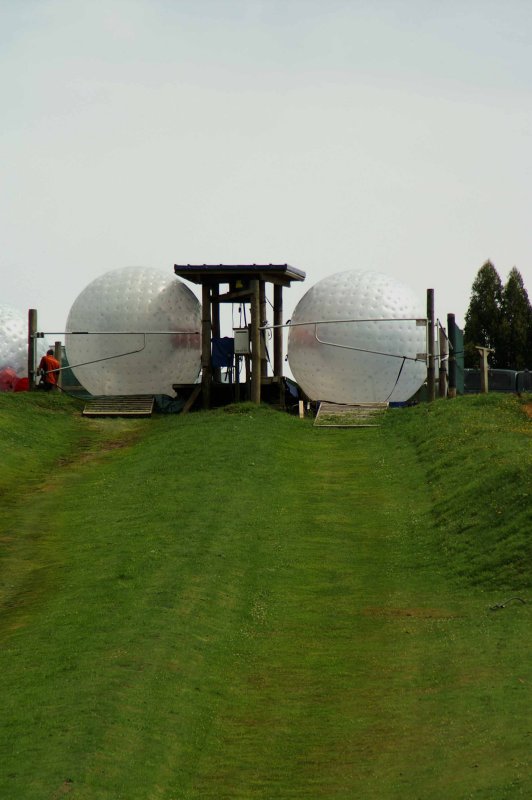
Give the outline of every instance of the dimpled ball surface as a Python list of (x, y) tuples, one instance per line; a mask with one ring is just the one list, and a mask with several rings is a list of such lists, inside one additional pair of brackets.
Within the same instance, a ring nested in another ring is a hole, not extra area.
[[(128, 267), (108, 272), (96, 279), (85, 288), (73, 303), (67, 322), (66, 350), (68, 360), (78, 381), (93, 395), (174, 394), (172, 383), (194, 383), (200, 370), (200, 335), (201, 319), (199, 302), (191, 290), (174, 276), (147, 267)], [(73, 331), (98, 332), (94, 335), (74, 335)], [(105, 334), (114, 331), (143, 333)], [(150, 332), (172, 332), (168, 335), (155, 334)]]
[[(423, 306), (410, 289), (381, 272), (351, 270), (334, 274), (315, 284), (300, 300), (292, 317), (288, 345), (288, 360), (295, 379), (310, 399), (344, 404), (380, 402), (404, 402), (411, 398), (423, 383), (426, 376), (426, 365), (424, 361), (403, 360), (404, 355), (415, 359), (417, 354), (426, 352), (426, 327), (417, 325), (415, 319), (425, 317)], [(371, 320), (375, 321), (340, 322), (336, 320)], [(318, 323), (299, 326), (301, 322)]]
[[(28, 318), (22, 312), (8, 305), (0, 304), (0, 369), (11, 368), (19, 377), (27, 376), (28, 370)], [(43, 339), (36, 339), (36, 354), (37, 364), (46, 351), (47, 345)]]

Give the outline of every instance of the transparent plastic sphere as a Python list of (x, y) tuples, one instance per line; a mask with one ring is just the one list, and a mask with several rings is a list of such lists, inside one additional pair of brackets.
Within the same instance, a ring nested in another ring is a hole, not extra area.
[[(195, 382), (200, 370), (200, 332), (201, 324), (200, 303), (192, 291), (175, 276), (147, 267), (126, 267), (108, 272), (91, 282), (74, 301), (67, 320), (66, 350), (68, 361), (78, 381), (93, 395), (174, 394), (172, 384)], [(71, 333), (75, 331), (89, 331), (88, 335)]]
[[(0, 369), (10, 368), (20, 377), (28, 375), (28, 315), (8, 305), (0, 304)], [(47, 346), (43, 339), (36, 339), (36, 354), (37, 366), (40, 359), (46, 352)]]
[(424, 382), (426, 375), (426, 362), (415, 357), (426, 352), (426, 326), (415, 323), (426, 316), (422, 304), (410, 289), (385, 274), (369, 271), (351, 270), (334, 274), (318, 282), (301, 299), (292, 316), (288, 344), (288, 361), (295, 379), (310, 399), (340, 403), (404, 402), (410, 399)]

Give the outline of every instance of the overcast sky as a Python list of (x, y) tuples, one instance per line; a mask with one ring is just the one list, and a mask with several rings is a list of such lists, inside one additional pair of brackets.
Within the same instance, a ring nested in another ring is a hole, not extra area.
[(505, 280), (510, 269), (517, 265), (532, 296), (531, 210), (532, 206), (532, 2), (525, 0), (49, 0), (0, 0), (0, 243), (1, 300), (20, 309), (38, 308), (40, 329), (63, 331), (71, 304), (90, 281), (110, 269), (133, 265), (152, 266), (173, 274), (173, 263), (287, 262), (307, 272), (307, 280), (285, 294), (286, 317), (306, 289), (328, 274), (351, 268), (372, 268), (400, 279), (424, 299), (426, 287), (435, 288), (437, 315), (454, 312), (462, 322), (476, 272), (489, 257)]

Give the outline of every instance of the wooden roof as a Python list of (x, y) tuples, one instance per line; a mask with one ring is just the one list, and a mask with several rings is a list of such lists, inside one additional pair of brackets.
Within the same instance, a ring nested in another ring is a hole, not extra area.
[(290, 285), (291, 281), (304, 281), (306, 273), (288, 264), (212, 264), (194, 265), (188, 264), (184, 265), (176, 264), (174, 268), (175, 274), (197, 284), (201, 284), (213, 282), (230, 282), (239, 279), (259, 279), (275, 283), (280, 283), (284, 285)]

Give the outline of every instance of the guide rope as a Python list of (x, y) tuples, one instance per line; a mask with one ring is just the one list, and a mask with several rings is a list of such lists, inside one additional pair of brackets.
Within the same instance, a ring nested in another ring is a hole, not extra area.
[(490, 610), (493, 611), (505, 608), (507, 604), (513, 601), (519, 601), (522, 605), (527, 604), (527, 601), (520, 597), (515, 596), (506, 600), (501, 603), (490, 606)]
[(407, 357), (403, 357), (403, 360), (400, 367), (396, 380), (392, 389), (388, 396), (386, 397), (385, 402), (389, 401), (393, 393), (399, 382), (400, 377)]
[(65, 331), (50, 331), (46, 332), (37, 332), (32, 338), (43, 338), (48, 335), (66, 335), (70, 336), (77, 335), (84, 335), (88, 336), (97, 335), (104, 335), (108, 336), (115, 335), (135, 335), (144, 337), (142, 347), (137, 349), (72, 365), (62, 367), (48, 371), (58, 373), (70, 369), (94, 364), (142, 352), (146, 347), (146, 336), (151, 335), (164, 335), (168, 336), (179, 335), (199, 335), (199, 331)]
[(57, 372), (61, 372), (61, 371), (98, 363), (105, 361), (123, 357), (133, 354), (140, 353), (145, 349), (146, 345), (146, 336), (144, 335), (143, 345), (140, 348), (122, 353), (117, 354), (110, 356), (94, 359), (90, 361), (84, 362), (77, 364), (71, 365), (50, 371)]
[(426, 355), (422, 358), (405, 355), (385, 352), (331, 342), (320, 338), (318, 334), (318, 325), (330, 324), (349, 323), (357, 322), (361, 323), (376, 322), (414, 322), (425, 325), (427, 320), (419, 318), (373, 318), (361, 319), (352, 318), (348, 319), (307, 321), (294, 323), (289, 319), (286, 324), (270, 325), (266, 324), (260, 327), (260, 330), (266, 331), (270, 331), (277, 328), (286, 328), (306, 326), (314, 326), (314, 337), (318, 343), (328, 346), (387, 357), (402, 359), (402, 364), (399, 373), (400, 376), (405, 360), (417, 362), (421, 361), (426, 362)]

